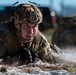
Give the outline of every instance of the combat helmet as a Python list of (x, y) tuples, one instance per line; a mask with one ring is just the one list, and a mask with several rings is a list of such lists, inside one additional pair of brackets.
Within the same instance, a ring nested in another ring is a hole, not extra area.
[(18, 20), (19, 23), (22, 23), (26, 21), (26, 22), (35, 23), (33, 22), (41, 23), (42, 21), (42, 13), (39, 8), (31, 4), (23, 3), (25, 4), (21, 4), (17, 6), (13, 13), (13, 18)]

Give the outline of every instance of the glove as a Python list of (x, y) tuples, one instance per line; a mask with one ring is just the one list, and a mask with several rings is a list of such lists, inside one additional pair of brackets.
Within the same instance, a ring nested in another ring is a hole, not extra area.
[(33, 52), (35, 51), (30, 48), (27, 49), (29, 49), (32, 56), (32, 62), (33, 62), (37, 59), (35, 58), (39, 58), (38, 57), (37, 53)]
[(22, 64), (26, 63), (27, 64), (32, 62), (32, 56), (30, 50), (27, 48), (21, 48), (20, 51), (19, 55), (20, 57), (20, 64)]

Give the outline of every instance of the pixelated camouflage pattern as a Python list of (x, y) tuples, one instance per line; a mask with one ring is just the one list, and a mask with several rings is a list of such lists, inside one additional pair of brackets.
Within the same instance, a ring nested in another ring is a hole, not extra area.
[(62, 28), (64, 29), (59, 29), (55, 31), (52, 37), (52, 44), (56, 44), (61, 50), (64, 49), (74, 49), (76, 46), (76, 37), (75, 39), (76, 35), (76, 29), (74, 28), (70, 28), (66, 29), (68, 28)]
[[(12, 23), (8, 22), (5, 22), (1, 24), (0, 27), (0, 57), (11, 56), (17, 55), (20, 49), (20, 48), (19, 39), (18, 41), (17, 36), (15, 32), (16, 32), (16, 29), (14, 28)], [(54, 61), (51, 51), (51, 50), (50, 46), (48, 42), (42, 33), (39, 31), (37, 35), (34, 39), (30, 47), (37, 53), (39, 58), (44, 61), (49, 61), (51, 63), (55, 62)]]
[(22, 23), (26, 21), (27, 22), (34, 22), (41, 23), (42, 21), (42, 13), (39, 8), (33, 5), (29, 4), (25, 4), (27, 3), (18, 5), (14, 12), (13, 18), (17, 19), (19, 23)]
[(76, 47), (76, 38), (75, 40), (76, 34), (76, 14), (72, 14), (74, 15), (69, 15), (61, 18), (63, 19), (59, 20), (64, 22), (61, 24), (60, 22), (59, 26), (55, 31), (52, 37), (52, 43), (57, 45), (59, 48), (64, 49), (69, 49), (67, 48), (74, 49), (72, 48)]

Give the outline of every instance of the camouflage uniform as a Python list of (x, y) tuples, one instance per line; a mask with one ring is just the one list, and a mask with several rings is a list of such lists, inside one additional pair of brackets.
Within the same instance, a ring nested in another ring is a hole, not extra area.
[[(12, 23), (8, 21), (3, 23), (0, 25), (0, 57), (2, 58), (8, 56), (14, 56), (18, 54), (20, 49), (20, 45), (21, 46), (19, 42), (20, 41), (17, 36), (16, 32), (17, 32), (13, 24), (14, 23)], [(51, 64), (54, 60), (53, 61), (53, 57), (51, 53), (51, 49), (49, 44), (43, 34), (39, 31), (38, 33), (31, 43), (31, 45), (29, 42), (29, 46), (38, 54), (38, 58), (39, 58), (44, 61), (46, 61), (46, 60), (50, 62)]]
[(76, 15), (70, 15), (72, 16), (64, 17), (63, 20), (63, 24), (60, 24), (60, 25), (55, 31), (52, 38), (52, 43), (57, 45), (59, 48), (63, 49), (67, 49), (71, 48), (71, 49), (75, 48), (76, 44), (76, 38), (75, 40), (76, 34)]
[[(32, 49), (33, 51), (34, 52), (39, 56), (37, 57), (43, 61), (46, 61), (50, 63), (54, 63), (53, 49), (54, 51), (55, 49), (56, 53), (58, 48), (56, 47), (51, 46), (53, 48), (50, 48), (50, 44), (48, 42), (43, 34), (42, 34), (39, 30), (37, 34), (30, 43), (23, 43), (21, 42), (22, 38), (21, 40), (21, 35), (18, 35), (18, 31), (17, 29), (16, 29), (14, 24), (14, 20), (17, 20), (18, 21), (18, 25), (20, 30), (19, 31), (21, 31), (21, 27), (22, 23), (28, 22), (29, 23), (35, 23), (40, 24), (42, 21), (42, 14), (41, 12), (37, 7), (30, 4), (20, 4), (15, 10), (13, 13), (13, 14), (10, 20), (5, 22), (1, 23), (0, 28), (0, 58), (2, 58), (8, 56), (12, 56), (10, 57), (17, 55), (19, 55), (20, 51), (22, 52), (23, 49), (22, 50), (20, 49), (26, 47), (24, 48), (28, 48), (28, 47)], [(24, 54), (27, 55), (27, 54), (28, 53)], [(25, 56), (24, 58), (26, 58)], [(22, 32), (19, 32), (20, 33)]]

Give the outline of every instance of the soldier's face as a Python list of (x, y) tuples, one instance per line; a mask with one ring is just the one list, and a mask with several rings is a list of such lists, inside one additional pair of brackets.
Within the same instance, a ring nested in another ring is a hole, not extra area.
[(21, 27), (21, 34), (22, 38), (26, 39), (28, 42), (32, 40), (36, 35), (38, 31), (38, 25), (34, 23), (33, 24), (27, 23), (23, 23)]
[(38, 24), (36, 23), (29, 23), (25, 22), (27, 23), (22, 23), (20, 28), (20, 25), (17, 21), (16, 19), (14, 22), (16, 28), (17, 28), (19, 34), (20, 32), (20, 34), (22, 38), (22, 40), (25, 40), (22, 42), (29, 42), (33, 40), (33, 39), (36, 35), (38, 31)]
[[(36, 23), (26, 23), (28, 22), (22, 23), (21, 28), (20, 27), (18, 22), (16, 20), (15, 25), (15, 26), (18, 30), (19, 31), (21, 31), (20, 34), (24, 41), (28, 42), (32, 41), (32, 40), (36, 35), (38, 31), (38, 24)], [(21, 29), (22, 30), (20, 30), (20, 29)]]

